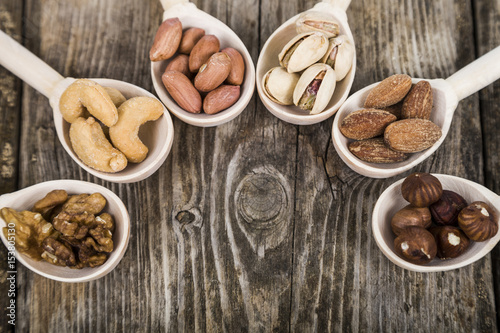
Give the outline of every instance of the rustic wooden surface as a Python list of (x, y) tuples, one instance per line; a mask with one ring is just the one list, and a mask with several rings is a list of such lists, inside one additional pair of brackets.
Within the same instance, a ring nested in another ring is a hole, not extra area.
[[(120, 196), (128, 207), (132, 223), (130, 246), (119, 266), (106, 277), (88, 283), (68, 284), (47, 280), (18, 264), (17, 330), (37, 332), (166, 331), (197, 332), (319, 332), (378, 331), (497, 332), (500, 282), (500, 251), (497, 245), (492, 254), (469, 266), (451, 272), (424, 274), (406, 271), (392, 264), (378, 249), (372, 237), (370, 222), (374, 201), (388, 185), (410, 173), (383, 180), (365, 178), (352, 171), (338, 158), (330, 138), (332, 119), (313, 126), (296, 126), (280, 121), (267, 111), (256, 94), (242, 116), (217, 128), (196, 128), (174, 118), (175, 138), (170, 156), (159, 170), (147, 180), (130, 185), (104, 182), (83, 171), (65, 152), (57, 139), (48, 100), (0, 67), (0, 194), (52, 179), (81, 179), (104, 185)], [(500, 0), (353, 0), (347, 12), (356, 44), (358, 66), (352, 92), (397, 72), (425, 78), (445, 78), (483, 54), (500, 44)], [(132, 82), (153, 92), (147, 54), (162, 15), (159, 0), (44, 0), (1, 0), (0, 5), (0, 28), (13, 36), (64, 76), (112, 78)], [(413, 170), (449, 174), (471, 179), (500, 194), (500, 106), (500, 83), (496, 83), (459, 103), (448, 137), (434, 155)], [(287, 1), (197, 0), (195, 5), (229, 25), (244, 40), (255, 62), (267, 37), (286, 19), (313, 6), (315, 1), (291, 0)], [(5, 251), (0, 252), (0, 306), (7, 306)], [(12, 330), (3, 314), (0, 320), (0, 331)]]

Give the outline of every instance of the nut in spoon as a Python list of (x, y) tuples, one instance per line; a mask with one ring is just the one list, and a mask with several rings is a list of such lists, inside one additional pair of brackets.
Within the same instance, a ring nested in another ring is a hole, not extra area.
[[(500, 239), (500, 231), (494, 237), (482, 242), (472, 242), (467, 251), (458, 257), (445, 260), (435, 259), (426, 265), (417, 265), (406, 261), (397, 255), (394, 249), (394, 242), (395, 236), (391, 229), (391, 219), (396, 212), (408, 204), (401, 194), (401, 186), (404, 180), (402, 179), (397, 181), (386, 189), (381, 195), (375, 204), (372, 215), (372, 229), (374, 238), (378, 246), (387, 258), (397, 265), (408, 270), (419, 272), (434, 272), (451, 270), (466, 266), (480, 259), (490, 252), (496, 245)], [(463, 196), (465, 200), (469, 203), (476, 201), (481, 201), (486, 203), (496, 212), (497, 217), (500, 212), (500, 196), (483, 186), (474, 182), (463, 178), (441, 174), (433, 174), (441, 183), (444, 189), (453, 191)]]
[(164, 9), (163, 20), (176, 17), (181, 21), (183, 29), (194, 27), (204, 29), (206, 34), (211, 34), (216, 36), (220, 42), (220, 49), (231, 47), (237, 50), (242, 56), (245, 63), (245, 69), (244, 80), (241, 86), (240, 96), (237, 102), (230, 107), (216, 114), (195, 113), (191, 113), (181, 108), (169, 95), (162, 81), (162, 75), (171, 58), (167, 60), (155, 62), (151, 62), (151, 73), (154, 87), (160, 99), (165, 105), (169, 111), (173, 113), (176, 117), (185, 122), (194, 126), (205, 127), (217, 126), (225, 123), (237, 117), (247, 106), (253, 94), (255, 85), (255, 68), (251, 57), (247, 49), (241, 40), (232, 29), (219, 20), (200, 10), (192, 3), (186, 0), (160, 0)]
[[(70, 124), (64, 120), (59, 110), (59, 101), (62, 94), (70, 84), (74, 82), (75, 78), (65, 78), (17, 42), (2, 31), (0, 31), (0, 47), (2, 51), (0, 55), (0, 64), (6, 68), (48, 98), (53, 111), (54, 123), (59, 140), (69, 155), (84, 169), (95, 176), (108, 181), (119, 183), (129, 183), (142, 180), (150, 176), (162, 165), (169, 153), (172, 145), (174, 132), (173, 125), (170, 115), (166, 111), (156, 122), (148, 122), (141, 127), (140, 138), (149, 149), (148, 155), (145, 160), (137, 164), (129, 163), (125, 169), (116, 173), (108, 173), (95, 170), (86, 165), (80, 160), (71, 147), (69, 132)], [(102, 86), (118, 89), (127, 99), (138, 96), (156, 97), (147, 91), (132, 84), (121, 81), (109, 79), (91, 79)]]
[[(361, 109), (368, 94), (378, 83), (373, 84), (364, 88), (350, 96), (342, 106), (334, 119), (332, 131), (332, 138), (336, 151), (342, 159), (351, 169), (364, 176), (375, 178), (386, 178), (394, 176), (412, 168), (423, 161), (438, 149), (446, 137), (449, 130), (453, 116), (459, 101), (478, 91), (500, 78), (500, 47), (497, 47), (446, 79), (439, 79), (427, 80), (432, 86), (434, 102), (430, 120), (439, 126), (442, 131), (442, 136), (433, 146), (421, 152), (411, 154), (409, 158), (402, 162), (388, 164), (384, 163), (380, 164), (366, 162), (359, 159), (350, 152), (348, 148), (350, 140), (343, 136), (339, 128), (344, 118), (350, 113)], [(413, 79), (414, 84), (423, 79)]]
[[(38, 274), (57, 281), (68, 282), (82, 282), (94, 280), (104, 276), (113, 270), (118, 264), (124, 255), (128, 246), (130, 235), (130, 220), (127, 209), (121, 199), (114, 193), (110, 190), (102, 186), (88, 182), (76, 180), (62, 179), (64, 180), (54, 180), (36, 184), (11, 193), (5, 194), (0, 196), (0, 208), (8, 207), (20, 211), (32, 209), (33, 205), (51, 191), (57, 189), (65, 190), (68, 194), (95, 193), (99, 193), (103, 195), (107, 202), (105, 211), (114, 217), (115, 225), (115, 229), (113, 233), (114, 248), (106, 261), (103, 265), (93, 268), (87, 267), (80, 269), (73, 269), (66, 267), (54, 265), (43, 260), (36, 260), (15, 250), (16, 259), (26, 267)], [(0, 217), (0, 237), (4, 245), (9, 249), (15, 242), (10, 238), (5, 238), (13, 231), (3, 232), (4, 227), (8, 227), (11, 231), (13, 227), (10, 221), (6, 221)]]
[(348, 39), (354, 44), (353, 37), (347, 21), (347, 16), (345, 12), (351, 1), (349, 0), (325, 0), (318, 3), (311, 9), (303, 13), (300, 13), (283, 23), (268, 39), (261, 50), (256, 69), (256, 80), (257, 90), (261, 100), (268, 110), (277, 117), (287, 122), (298, 125), (308, 125), (318, 123), (325, 120), (335, 114), (347, 97), (353, 83), (356, 69), (356, 54), (354, 54), (352, 66), (345, 78), (341, 81), (337, 82), (334, 93), (327, 106), (320, 114), (310, 114), (294, 105), (288, 106), (275, 103), (264, 93), (264, 89), (262, 85), (262, 79), (269, 69), (280, 66), (278, 56), (280, 52), (287, 42), (297, 35), (296, 28), (296, 21), (302, 14), (312, 12), (320, 12), (330, 14), (338, 22), (341, 34), (347, 35)]

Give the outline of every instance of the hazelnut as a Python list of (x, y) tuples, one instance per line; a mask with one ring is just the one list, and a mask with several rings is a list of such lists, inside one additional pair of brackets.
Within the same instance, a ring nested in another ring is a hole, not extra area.
[(443, 193), (440, 199), (429, 207), (432, 217), (435, 223), (441, 225), (449, 225), (458, 226), (458, 216), (461, 210), (467, 206), (466, 200), (460, 195), (452, 191), (447, 190), (443, 190)]
[(419, 207), (427, 207), (440, 199), (443, 191), (441, 183), (436, 177), (428, 173), (418, 173), (418, 172), (410, 175), (404, 180), (401, 187), (401, 191), (403, 198), (409, 202), (414, 206)]
[(402, 258), (414, 264), (422, 265), (428, 263), (435, 258), (437, 251), (437, 246), (433, 235), (425, 229), (420, 227), (408, 227), (403, 229), (399, 235), (394, 241), (395, 251)]
[(429, 230), (434, 237), (437, 245), (437, 257), (444, 259), (449, 259), (458, 257), (466, 251), (470, 244), (470, 241), (467, 237), (459, 228), (451, 226), (437, 226), (439, 227), (434, 227)]
[(412, 226), (416, 226), (421, 227), (426, 229), (431, 226), (431, 215), (429, 209), (426, 207), (416, 207), (409, 205), (396, 212), (396, 213), (391, 220), (391, 226), (394, 234), (399, 235), (403, 229)]
[(475, 201), (461, 211), (458, 216), (458, 223), (460, 227), (468, 237), (472, 240), (481, 242), (491, 238), (496, 235), (498, 228), (497, 217), (495, 213), (485, 202)]

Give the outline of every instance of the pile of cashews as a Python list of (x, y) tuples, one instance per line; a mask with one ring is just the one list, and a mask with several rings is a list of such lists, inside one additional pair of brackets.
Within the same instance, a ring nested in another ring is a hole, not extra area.
[[(164, 112), (163, 105), (156, 99), (149, 97), (134, 97), (127, 100), (118, 89), (101, 86), (95, 82), (87, 79), (79, 79), (70, 85), (62, 94), (59, 105), (62, 116), (70, 125), (69, 135), (71, 144), (74, 151), (84, 164), (98, 171), (114, 173), (122, 170), (126, 167), (128, 162), (139, 163), (145, 159), (148, 153), (148, 149), (140, 139), (138, 135), (140, 126), (149, 121), (157, 120)], [(108, 139), (105, 131), (109, 135)]]

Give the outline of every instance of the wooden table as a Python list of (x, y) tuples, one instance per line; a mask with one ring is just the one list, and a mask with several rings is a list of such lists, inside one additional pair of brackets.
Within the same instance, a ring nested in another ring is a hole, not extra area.
[[(69, 157), (57, 139), (48, 100), (0, 67), (0, 193), (10, 192), (39, 182), (57, 179), (80, 179), (104, 185), (120, 196), (128, 207), (132, 223), (130, 244), (122, 261), (111, 274), (94, 282), (75, 284), (58, 283), (42, 277), (17, 264), (17, 329), (21, 332), (90, 332), (113, 331), (154, 332), (161, 330), (188, 332), (268, 332), (383, 331), (496, 332), (500, 282), (500, 248), (474, 264), (451, 272), (424, 274), (403, 270), (390, 262), (379, 250), (373, 238), (370, 224), (373, 205), (384, 189), (411, 172), (385, 180), (367, 179), (348, 168), (339, 158), (331, 142), (332, 118), (314, 126), (297, 126), (282, 122), (266, 110), (256, 93), (245, 111), (233, 121), (215, 128), (198, 128), (174, 119), (175, 137), (171, 153), (162, 167), (148, 179), (134, 184), (111, 184), (88, 174)], [(500, 44), (500, 0), (353, 0), (347, 12), (356, 45), (358, 65), (352, 92), (395, 73), (406, 73), (414, 77), (444, 78)], [(159, 0), (44, 0), (1, 0), (0, 5), (0, 27), (64, 76), (113, 78), (137, 84), (153, 92), (148, 52), (163, 13)], [(437, 152), (413, 170), (455, 175), (476, 181), (499, 193), (500, 86), (500, 81), (460, 102), (448, 136)], [(315, 0), (195, 1), (196, 6), (231, 26), (247, 46), (255, 63), (266, 38), (286, 19), (315, 5)], [(0, 301), (3, 309), (7, 306), (6, 251), (1, 247)], [(2, 312), (0, 327), (1, 332), (12, 329)]]

